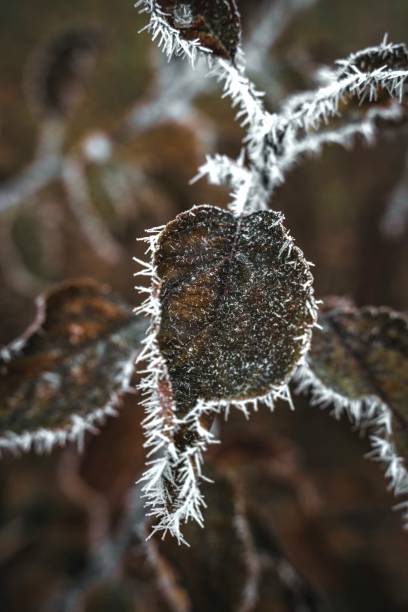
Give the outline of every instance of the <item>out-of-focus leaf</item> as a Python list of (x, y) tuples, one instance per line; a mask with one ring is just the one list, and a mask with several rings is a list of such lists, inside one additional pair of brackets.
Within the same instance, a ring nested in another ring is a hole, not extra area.
[(107, 287), (90, 280), (79, 280), (62, 284), (37, 300), (37, 318), (23, 336), (0, 353), (0, 448), (19, 448), (27, 450), (34, 444), (39, 450), (50, 448), (54, 445), (79, 437), (107, 415), (115, 413), (114, 406), (129, 386), (144, 326), (132, 313), (131, 308), (112, 295)]
[(317, 380), (317, 386), (321, 383), (327, 390), (328, 400), (332, 392), (346, 401), (369, 404), (373, 402), (380, 402), (389, 408), (392, 417), (393, 441), (402, 456), (408, 458), (408, 318), (387, 308), (366, 307), (359, 309), (339, 300), (328, 304), (319, 317), (320, 328), (314, 332), (311, 350), (308, 359), (308, 366)]
[(400, 414), (408, 414), (408, 321), (406, 317), (386, 308), (367, 307), (359, 309), (340, 301), (339, 305), (322, 311), (319, 318), (320, 329), (314, 331), (311, 350), (308, 357), (310, 366), (319, 379), (328, 387), (352, 400), (375, 396), (392, 408), (396, 409)]
[(187, 40), (199, 40), (202, 46), (210, 50), (216, 55), (226, 59), (234, 59), (240, 42), (241, 30), (240, 15), (235, 0), (186, 0), (182, 1), (176, 0), (161, 0), (160, 5), (168, 15), (168, 21), (171, 26), (178, 30), (181, 36)]
[(314, 320), (313, 280), (307, 263), (282, 225), (282, 216), (274, 212), (260, 212), (238, 219), (228, 212), (211, 206), (200, 206), (180, 215), (166, 227), (159, 237), (155, 259), (160, 285), (161, 321), (158, 337), (159, 348), (166, 360), (175, 401), (182, 412), (192, 406), (199, 397), (205, 400), (243, 400), (264, 396), (283, 386), (288, 380), (307, 347)]
[(84, 88), (91, 74), (96, 60), (104, 45), (104, 37), (98, 29), (89, 26), (65, 31), (52, 40), (40, 51), (30, 67), (28, 76), (29, 94), (36, 109), (41, 115), (59, 117), (65, 116), (76, 107), (82, 96)]

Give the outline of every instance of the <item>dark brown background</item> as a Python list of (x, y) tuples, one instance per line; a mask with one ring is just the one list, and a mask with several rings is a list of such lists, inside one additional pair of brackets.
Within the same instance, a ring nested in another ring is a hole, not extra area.
[[(167, 568), (146, 562), (146, 551), (138, 538), (103, 572), (90, 566), (90, 540), (96, 542), (96, 559), (103, 559), (107, 534), (117, 534), (128, 514), (130, 493), (144, 462), (140, 426), (141, 410), (135, 398), (127, 398), (120, 418), (110, 422), (98, 437), (91, 440), (81, 460), (72, 449), (45, 457), (5, 458), (0, 465), (0, 609), (5, 612), (84, 610), (88, 611), (177, 609), (208, 610), (236, 610), (239, 585), (238, 553), (229, 555), (231, 533), (214, 518), (207, 532), (192, 533), (193, 551), (166, 544), (162, 553)], [(282, 589), (276, 559), (287, 559), (319, 602), (312, 610), (390, 612), (408, 610), (408, 536), (400, 530), (400, 516), (391, 510), (394, 500), (386, 491), (381, 467), (362, 459), (369, 446), (347, 424), (298, 400), (295, 414), (280, 405), (274, 414), (256, 414), (248, 425), (238, 414), (221, 426), (223, 442), (212, 460), (219, 494), (208, 492), (215, 512), (229, 513), (218, 505), (228, 493), (221, 488), (226, 473), (244, 497), (257, 558), (264, 569), (256, 610), (296, 610), (295, 603)], [(168, 122), (116, 149), (113, 162), (138, 168), (147, 176), (143, 187), (132, 190), (127, 203), (109, 202), (97, 187), (93, 191), (93, 208), (122, 249), (120, 260), (110, 265), (92, 249), (71, 212), (61, 182), (56, 180), (0, 220), (0, 341), (6, 343), (22, 331), (34, 316), (33, 296), (53, 283), (73, 276), (89, 276), (106, 282), (129, 303), (136, 304), (139, 298), (133, 289), (133, 255), (142, 255), (142, 246), (135, 241), (150, 226), (167, 222), (178, 212), (198, 203), (226, 204), (227, 194), (203, 183), (187, 186), (207, 150), (191, 126)], [(373, 148), (359, 142), (351, 152), (332, 146), (320, 158), (305, 161), (291, 173), (285, 186), (277, 193), (272, 207), (285, 212), (290, 229), (309, 260), (314, 261), (317, 296), (349, 295), (359, 304), (384, 304), (406, 311), (408, 300), (408, 229), (393, 240), (381, 233), (381, 221), (391, 193), (402, 172), (408, 141), (407, 128), (382, 132)], [(70, 119), (66, 149), (74, 152), (86, 132), (115, 129), (131, 105), (148, 97), (155, 78), (154, 57), (147, 35), (136, 34), (143, 22), (129, 1), (47, 0), (8, 2), (0, 0), (0, 187), (31, 161), (40, 124), (27, 92), (33, 60), (50, 38), (69, 28), (89, 24), (99, 27), (107, 39), (82, 101)], [(267, 73), (284, 93), (311, 86), (313, 67), (380, 41), (386, 31), (394, 41), (407, 41), (408, 6), (405, 0), (322, 0), (290, 22), (260, 72)], [(212, 93), (201, 95), (196, 106), (216, 128), (215, 151), (236, 154), (241, 134), (227, 105)], [(179, 583), (173, 608), (157, 577), (169, 574)], [(245, 34), (252, 27), (259, 2), (242, 2)]]

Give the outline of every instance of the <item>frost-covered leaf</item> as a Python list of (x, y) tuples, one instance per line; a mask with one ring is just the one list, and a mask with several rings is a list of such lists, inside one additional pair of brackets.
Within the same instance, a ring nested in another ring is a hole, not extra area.
[(308, 359), (308, 364), (313, 373), (323, 385), (351, 402), (374, 398), (387, 405), (400, 418), (408, 421), (408, 322), (405, 316), (396, 313), (387, 308), (366, 307), (359, 309), (341, 300), (322, 310), (319, 319), (320, 328), (314, 331), (312, 344)]
[(181, 37), (188, 41), (198, 40), (203, 47), (210, 50), (216, 55), (226, 59), (234, 59), (240, 43), (241, 30), (240, 17), (235, 0), (160, 0), (159, 4), (165, 13), (169, 25), (178, 31)]
[(301, 388), (310, 387), (316, 403), (334, 405), (338, 415), (344, 410), (357, 420), (376, 427), (376, 433), (372, 438), (375, 457), (387, 464), (387, 474), (396, 493), (401, 495), (408, 493), (408, 473), (406, 469), (408, 460), (408, 318), (387, 308), (366, 307), (359, 309), (341, 300), (335, 300), (320, 314), (319, 323), (321, 327), (314, 334), (307, 365), (300, 370)]
[(18, 449), (27, 450), (33, 446), (39, 450), (45, 450), (69, 440), (80, 439), (86, 430), (94, 431), (94, 426), (108, 415), (115, 414), (115, 406), (122, 395), (128, 389), (144, 328), (143, 324), (133, 314), (131, 308), (112, 295), (107, 287), (89, 280), (79, 280), (62, 284), (38, 299), (36, 319), (23, 336), (0, 353), (0, 449)]
[(161, 320), (157, 338), (159, 348), (166, 361), (175, 401), (182, 413), (192, 407), (198, 398), (209, 401), (226, 400), (245, 400), (266, 395), (286, 383), (306, 350), (314, 320), (314, 308), (311, 273), (300, 249), (295, 246), (282, 225), (282, 214), (265, 211), (239, 218), (226, 211), (210, 206), (200, 206), (178, 216), (159, 236), (155, 260), (160, 286)]
[(140, 309), (151, 317), (152, 323), (143, 357), (147, 362), (146, 375), (141, 384), (147, 416), (145, 420), (146, 446), (152, 454), (160, 453), (159, 457), (150, 461), (142, 479), (150, 515), (158, 519), (155, 530), (170, 532), (183, 542), (180, 525), (192, 519), (202, 525), (204, 501), (199, 486), (202, 475), (203, 453), (215, 441), (210, 429), (215, 413), (234, 404), (245, 411), (261, 399), (271, 407), (276, 397), (288, 397), (288, 382), (308, 348), (316, 311), (309, 265), (283, 226), (281, 213), (264, 211), (237, 218), (230, 212), (211, 206), (199, 206), (181, 214), (149, 241), (154, 261), (141, 273), (153, 275), (150, 296)]
[(84, 88), (91, 74), (96, 60), (104, 45), (104, 37), (98, 29), (88, 26), (64, 31), (48, 43), (37, 55), (29, 68), (30, 72), (28, 79), (29, 91), (30, 96), (37, 111), (42, 115), (63, 117), (73, 110), (81, 99)]

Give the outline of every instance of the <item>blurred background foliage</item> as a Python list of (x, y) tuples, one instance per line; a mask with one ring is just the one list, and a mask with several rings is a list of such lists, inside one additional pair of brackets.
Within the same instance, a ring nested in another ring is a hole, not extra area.
[[(408, 610), (408, 536), (401, 531), (399, 515), (391, 510), (395, 500), (387, 493), (381, 467), (365, 460), (368, 444), (343, 422), (297, 398), (294, 414), (285, 406), (254, 416), (249, 424), (238, 414), (219, 424), (223, 445), (212, 452), (211, 467), (217, 484), (208, 487), (209, 508), (206, 530), (190, 529), (191, 550), (180, 548), (171, 541), (145, 543), (135, 483), (144, 461), (137, 396), (125, 397), (119, 419), (109, 421), (98, 437), (90, 438), (82, 457), (72, 447), (45, 457), (4, 458), (0, 465), (0, 608), (6, 612), (69, 611), (87, 612), (177, 610), (211, 610), (393, 612)], [(166, 223), (179, 212), (199, 203), (227, 204), (229, 194), (202, 181), (188, 185), (206, 153), (238, 154), (242, 134), (228, 105), (209, 81), (194, 101), (171, 118), (145, 122), (143, 118), (159, 99), (166, 109), (166, 85), (157, 85), (168, 71), (177, 76), (186, 66), (166, 66), (145, 34), (137, 34), (144, 22), (129, 1), (51, 0), (0, 2), (0, 343), (11, 341), (34, 317), (33, 297), (56, 282), (84, 275), (107, 283), (131, 306), (140, 300), (133, 289), (134, 257), (143, 255), (143, 246), (135, 241), (149, 227)], [(374, 147), (358, 141), (350, 152), (332, 145), (320, 158), (308, 159), (291, 172), (286, 184), (276, 193), (272, 207), (285, 212), (287, 225), (309, 260), (315, 263), (315, 284), (318, 298), (333, 294), (351, 297), (357, 304), (387, 305), (406, 311), (408, 296), (408, 206), (389, 220), (395, 188), (403, 179), (408, 143), (406, 126), (381, 131)], [(407, 42), (408, 5), (405, 0), (321, 0), (294, 14), (285, 27), (270, 32), (275, 42), (260, 64), (251, 65), (255, 81), (266, 90), (271, 109), (289, 93), (314, 86), (314, 68), (381, 40), (387, 31), (392, 40)], [(43, 86), (56, 46), (69, 32), (81, 32), (86, 45), (78, 48), (77, 79), (62, 78), (64, 63)], [(240, 0), (245, 40), (259, 26), (265, 2)], [(183, 99), (184, 87), (174, 96)]]

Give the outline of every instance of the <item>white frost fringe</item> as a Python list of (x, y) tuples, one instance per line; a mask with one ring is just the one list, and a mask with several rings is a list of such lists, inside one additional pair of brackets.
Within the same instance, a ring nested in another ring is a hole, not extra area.
[(64, 428), (48, 429), (44, 427), (31, 431), (26, 431), (20, 434), (11, 431), (4, 434), (0, 437), (0, 453), (7, 451), (17, 454), (30, 451), (32, 449), (37, 453), (49, 453), (56, 447), (61, 447), (71, 442), (75, 442), (79, 450), (83, 450), (86, 433), (98, 434), (99, 426), (103, 425), (108, 417), (118, 415), (117, 408), (122, 394), (133, 391), (130, 384), (134, 369), (134, 362), (139, 351), (135, 351), (123, 364), (116, 377), (118, 389), (113, 392), (107, 404), (85, 416), (75, 415), (70, 416), (70, 423)]
[[(171, 398), (161, 398), (160, 393), (160, 386), (164, 381), (171, 390), (165, 361), (158, 348), (156, 335), (160, 324), (161, 314), (160, 303), (157, 294), (159, 282), (153, 262), (157, 242), (161, 228), (156, 228), (147, 240), (152, 263), (135, 260), (144, 267), (137, 275), (148, 276), (151, 280), (150, 288), (140, 287), (136, 288), (150, 295), (136, 311), (150, 318), (151, 325), (144, 341), (144, 348), (138, 359), (139, 362), (146, 362), (146, 369), (140, 385), (146, 417), (143, 423), (146, 439), (144, 446), (148, 451), (148, 457), (159, 455), (147, 462), (146, 470), (140, 481), (143, 483), (142, 493), (145, 498), (149, 516), (154, 518), (156, 522), (151, 533), (162, 532), (163, 536), (168, 532), (180, 542), (186, 543), (181, 532), (181, 524), (193, 520), (203, 526), (202, 510), (205, 505), (204, 500), (199, 488), (199, 481), (204, 478), (202, 473), (203, 455), (209, 445), (215, 442), (211, 433), (204, 429), (200, 423), (200, 418), (209, 411), (209, 407), (200, 402), (182, 419), (177, 419), (172, 405), (164, 407), (163, 402), (172, 402)], [(173, 440), (175, 429), (179, 427), (187, 427), (195, 436), (194, 445), (185, 447), (181, 452), (176, 447)]]

